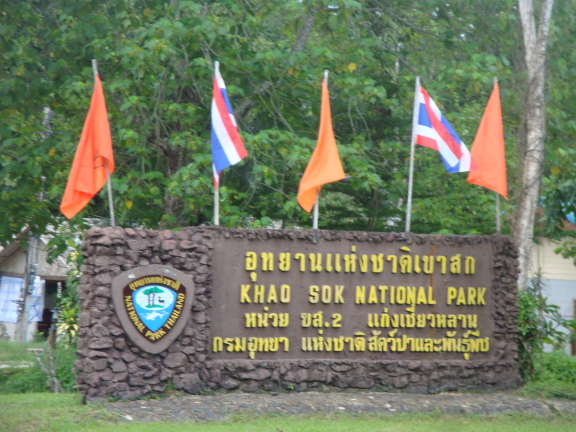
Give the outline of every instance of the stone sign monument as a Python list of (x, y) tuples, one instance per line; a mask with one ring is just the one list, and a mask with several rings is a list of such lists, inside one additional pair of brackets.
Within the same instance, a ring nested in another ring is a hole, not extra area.
[(516, 305), (517, 255), (510, 238), (502, 236), (434, 236), (414, 234), (320, 231), (316, 243), (308, 230), (244, 230), (215, 227), (195, 227), (173, 232), (114, 228), (88, 230), (82, 247), (85, 258), (79, 295), (81, 310), (79, 319), (78, 386), (87, 399), (106, 397), (131, 398), (164, 392), (170, 387), (193, 393), (222, 389), (230, 391), (338, 389), (349, 388), (427, 393), (451, 390), (494, 389), (510, 388), (521, 384), (517, 352)]

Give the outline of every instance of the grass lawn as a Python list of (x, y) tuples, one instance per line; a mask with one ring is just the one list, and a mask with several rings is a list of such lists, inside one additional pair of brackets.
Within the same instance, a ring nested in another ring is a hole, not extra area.
[(430, 414), (422, 415), (372, 416), (328, 415), (301, 418), (289, 417), (240, 417), (230, 421), (214, 423), (195, 423), (191, 422), (171, 423), (128, 423), (123, 419), (108, 413), (99, 405), (81, 405), (79, 396), (71, 394), (32, 393), (4, 395), (0, 396), (0, 431), (5, 432), (112, 432), (188, 432), (338, 432), (351, 431), (398, 432), (479, 432), (483, 431), (514, 432), (567, 432), (576, 431), (576, 420), (559, 417), (547, 418), (539, 418), (519, 416), (501, 416), (491, 417), (469, 416), (447, 416)]
[[(0, 432), (187, 432), (322, 432), (367, 431), (390, 432), (479, 432), (483, 431), (514, 432), (576, 432), (576, 418), (566, 418), (559, 415), (551, 418), (529, 417), (517, 415), (506, 415), (486, 417), (476, 416), (451, 416), (436, 414), (389, 415), (383, 416), (368, 415), (354, 416), (343, 413), (310, 417), (292, 417), (252, 416), (247, 413), (225, 422), (205, 423), (182, 422), (174, 423), (147, 423), (129, 422), (115, 414), (108, 413), (101, 404), (82, 405), (79, 396), (73, 393), (72, 363), (75, 357), (73, 349), (62, 349), (55, 351), (55, 357), (58, 361), (58, 378), (70, 393), (61, 394), (39, 393), (47, 390), (46, 377), (27, 348), (43, 348), (44, 343), (20, 344), (0, 341), (0, 364), (8, 364), (13, 366), (0, 369)], [(541, 399), (556, 398), (566, 400), (576, 400), (576, 358), (559, 353), (550, 353), (542, 357), (538, 367), (539, 373), (537, 379), (516, 390), (516, 394), (529, 398)], [(30, 367), (20, 368), (15, 365), (29, 363)]]
[(36, 361), (33, 353), (27, 350), (30, 348), (40, 349), (45, 347), (46, 342), (17, 343), (3, 340), (0, 340), (0, 364), (6, 364), (10, 365), (21, 364), (32, 364)]

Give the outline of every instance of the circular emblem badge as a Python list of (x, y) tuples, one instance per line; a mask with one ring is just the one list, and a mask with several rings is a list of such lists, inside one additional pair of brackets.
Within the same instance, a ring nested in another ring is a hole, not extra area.
[(193, 299), (193, 283), (191, 277), (170, 267), (158, 265), (152, 265), (134, 269), (123, 273), (115, 278), (112, 283), (114, 305), (121, 324), (132, 341), (141, 348), (150, 353), (158, 353), (166, 349), (178, 336), (184, 327), (188, 319)]

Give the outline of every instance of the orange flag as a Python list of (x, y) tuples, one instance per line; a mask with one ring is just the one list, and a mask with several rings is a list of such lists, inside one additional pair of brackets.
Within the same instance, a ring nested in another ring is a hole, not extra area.
[(320, 191), (321, 186), (325, 184), (345, 179), (345, 175), (337, 148), (332, 126), (330, 104), (326, 78), (324, 78), (322, 84), (322, 96), (321, 113), (319, 133), (317, 145), (314, 151), (300, 182), (297, 199), (300, 206), (306, 211), (310, 213), (313, 208)]
[(495, 82), (494, 88), (487, 105), (471, 149), (471, 158), (477, 168), (472, 167), (467, 180), (470, 183), (482, 186), (492, 190), (498, 193), (507, 199), (507, 183), (504, 139), (500, 98), (498, 83)]
[(102, 86), (98, 74), (95, 74), (95, 80), (94, 89), (87, 117), (84, 125), (60, 208), (61, 212), (70, 219), (83, 209), (90, 200), (97, 194), (107, 181), (106, 164), (108, 165), (109, 175), (113, 172), (115, 167), (114, 162), (110, 129)]

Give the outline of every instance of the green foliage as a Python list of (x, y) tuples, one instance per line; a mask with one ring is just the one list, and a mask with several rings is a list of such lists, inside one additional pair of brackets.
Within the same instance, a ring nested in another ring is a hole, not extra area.
[(80, 396), (73, 394), (27, 393), (21, 394), (0, 395), (0, 404), (3, 408), (0, 412), (0, 427), (3, 432), (44, 431), (72, 432), (77, 431), (88, 431), (92, 432), (117, 429), (114, 417), (101, 408), (94, 405), (82, 405)]
[(571, 356), (560, 350), (557, 350), (552, 352), (543, 354), (537, 357), (536, 366), (537, 373), (534, 379), (541, 381), (559, 381), (574, 385), (576, 384), (576, 357)]
[(525, 380), (532, 380), (536, 378), (537, 370), (535, 362), (544, 349), (544, 344), (550, 344), (559, 348), (567, 341), (567, 335), (559, 329), (569, 323), (560, 315), (558, 306), (549, 304), (546, 297), (542, 293), (542, 278), (536, 277), (525, 289), (518, 292), (519, 315), (518, 319), (519, 341), (519, 352), (521, 372)]
[(565, 258), (572, 258), (576, 265), (576, 242), (575, 233), (565, 229), (564, 222), (576, 214), (576, 183), (573, 175), (576, 158), (576, 151), (570, 143), (576, 141), (576, 122), (573, 113), (576, 108), (576, 101), (573, 96), (573, 91), (569, 83), (576, 79), (576, 69), (573, 65), (576, 60), (576, 53), (563, 43), (575, 22), (576, 17), (573, 12), (576, 5), (576, 0), (569, 0), (555, 4), (554, 19), (550, 29), (551, 43), (548, 49), (550, 55), (549, 60), (548, 97), (551, 102), (546, 107), (548, 128), (546, 141), (547, 149), (542, 183), (543, 213), (540, 225), (540, 232), (546, 236), (556, 239), (564, 239), (556, 251)]
[(76, 339), (79, 328), (77, 322), (80, 309), (78, 302), (77, 289), (80, 284), (81, 268), (83, 261), (83, 257), (76, 238), (72, 233), (65, 232), (55, 236), (50, 244), (52, 256), (57, 256), (67, 249), (67, 260), (70, 265), (70, 269), (67, 274), (66, 285), (66, 289), (62, 291), (62, 297), (57, 299), (58, 319), (56, 327), (56, 333), (58, 344), (67, 348), (71, 348), (76, 346)]
[(399, 414), (386, 414), (378, 415), (335, 413), (318, 414), (311, 416), (256, 415), (250, 412), (239, 414), (226, 421), (195, 422), (191, 421), (162, 422), (129, 421), (95, 404), (82, 405), (77, 396), (66, 394), (27, 394), (0, 396), (0, 424), (4, 432), (31, 431), (47, 431), (70, 432), (76, 431), (105, 432), (112, 430), (119, 432), (154, 432), (160, 430), (164, 432), (271, 432), (292, 432), (296, 431), (309, 432), (340, 432), (356, 430), (368, 431), (459, 432), (465, 430), (480, 432), (488, 431), (511, 432), (523, 431), (554, 432), (558, 431), (569, 432), (576, 430), (573, 419), (556, 415), (544, 417), (537, 417), (525, 415), (491, 415), (487, 416), (443, 415), (437, 413)]
[(568, 355), (563, 351), (558, 350), (547, 353), (541, 353), (535, 356), (535, 370), (534, 379), (526, 384), (521, 391), (522, 395), (547, 399), (557, 399), (572, 400), (576, 401), (576, 357)]
[[(46, 392), (50, 391), (47, 382), (47, 377), (40, 367), (34, 356), (26, 355), (26, 363), (15, 364), (7, 368), (0, 369), (0, 394), (23, 393)], [(73, 373), (73, 363), (76, 358), (74, 349), (64, 348), (58, 348), (53, 351), (54, 364), (56, 376), (60, 383), (64, 391), (70, 392), (74, 390), (75, 380)], [(42, 359), (46, 356), (45, 352), (42, 356)]]
[(46, 376), (38, 364), (34, 363), (32, 366), (24, 367), (16, 366), (2, 369), (0, 372), (0, 394), (24, 393), (47, 392), (49, 391)]
[(59, 308), (57, 328), (57, 339), (58, 343), (62, 344), (66, 347), (75, 347), (79, 327), (77, 323), (78, 320), (79, 308), (77, 301), (72, 297), (65, 297), (59, 301)]
[(11, 341), (7, 339), (0, 340), (0, 362), (4, 364), (8, 362), (34, 362), (34, 355), (28, 350), (32, 348), (38, 349), (43, 347), (45, 342), (39, 343), (41, 342), (20, 343)]
[[(299, 180), (317, 140), (322, 70), (330, 69), (329, 85), (334, 129), (349, 180), (325, 186), (322, 194), (320, 227), (328, 229), (403, 231), (414, 80), (417, 74), (469, 146), (496, 76), (500, 79), (507, 134), (513, 136), (520, 119), (519, 85), (516, 78), (519, 69), (520, 31), (512, 0), (497, 3), (475, 2), (359, 2), (350, 0), (297, 2), (267, 1), (180, 2), (115, 0), (105, 2), (57, 0), (50, 2), (7, 0), (0, 16), (0, 46), (4, 67), (0, 73), (0, 141), (0, 202), (8, 217), (0, 217), (0, 243), (7, 242), (25, 226), (42, 233), (48, 224), (59, 226), (63, 220), (58, 208), (92, 92), (91, 58), (98, 59), (110, 119), (116, 163), (112, 184), (117, 223), (121, 226), (167, 228), (208, 223), (213, 219), (210, 138), (210, 112), (213, 62), (218, 59), (249, 157), (222, 173), (221, 224), (232, 227), (262, 227), (274, 222), (285, 228), (310, 226), (311, 220), (295, 203)], [(426, 233), (485, 234), (494, 232), (493, 193), (466, 183), (465, 175), (445, 175), (437, 153), (418, 147), (414, 199), (413, 231)], [(108, 218), (106, 197), (98, 195), (72, 223), (72, 231), (83, 232), (82, 216)], [(516, 144), (512, 138), (507, 142), (509, 178), (515, 178)], [(54, 110), (50, 134), (41, 123), (44, 105)], [(508, 233), (513, 205), (504, 203), (504, 232)], [(45, 202), (36, 198), (42, 187), (41, 176), (46, 177)]]

